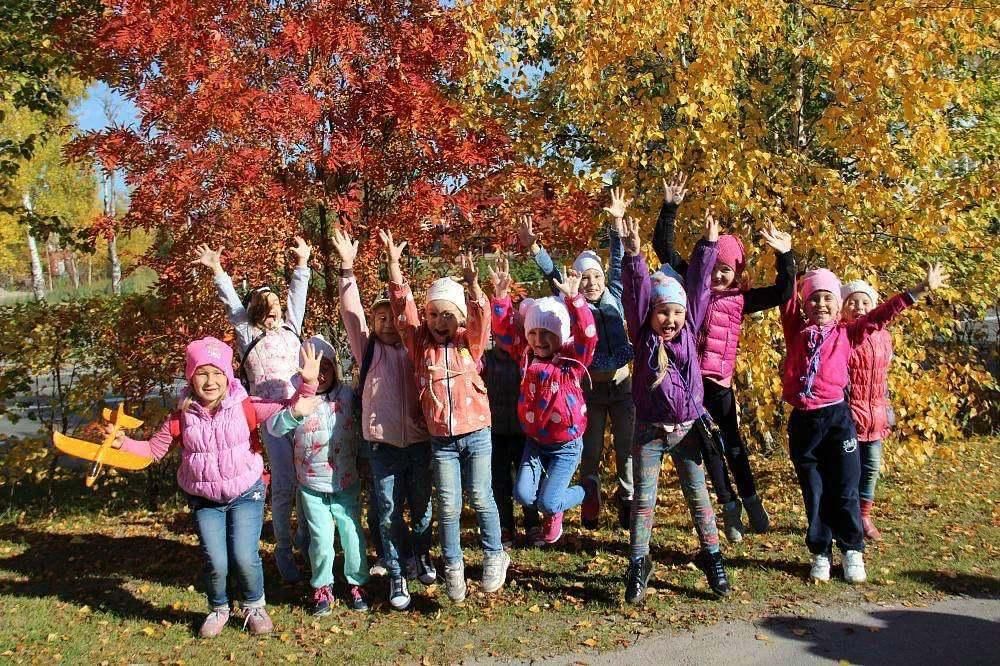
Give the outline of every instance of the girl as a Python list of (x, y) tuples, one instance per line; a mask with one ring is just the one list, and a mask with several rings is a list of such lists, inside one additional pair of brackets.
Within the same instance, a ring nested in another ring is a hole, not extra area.
[(421, 406), (432, 438), (432, 456), (448, 597), (457, 602), (464, 600), (467, 590), (459, 530), (463, 486), (469, 491), (471, 503), (477, 515), (484, 554), (482, 586), (484, 592), (493, 593), (503, 586), (511, 559), (502, 547), (498, 512), (491, 488), (491, 465), (490, 414), (485, 387), (476, 369), (490, 337), (487, 316), (488, 303), (479, 285), (477, 269), (471, 255), (460, 258), (468, 293), (466, 297), (461, 286), (450, 278), (437, 279), (429, 288), (425, 308), (425, 322), (421, 322), (409, 285), (404, 281), (398, 260), (407, 242), (396, 245), (390, 231), (380, 233), (387, 250), (390, 280), (390, 298), (399, 333), (415, 367)]
[(305, 400), (295, 411), (284, 409), (268, 423), (268, 431), (280, 439), (292, 434), (300, 505), (309, 533), (309, 556), (313, 594), (313, 616), (325, 616), (331, 611), (335, 533), (339, 533), (343, 556), (343, 572), (349, 586), (347, 603), (353, 610), (368, 611), (368, 605), (362, 588), (369, 580), (364, 534), (360, 524), (360, 486), (357, 467), (358, 447), (352, 432), (353, 425), (351, 416), (353, 393), (340, 379), (336, 350), (321, 336), (314, 336), (303, 348), (311, 346), (321, 358), (316, 398)]
[[(389, 602), (396, 610), (405, 610), (411, 604), (407, 577), (416, 577), (426, 586), (436, 581), (436, 572), (430, 556), (431, 540), (431, 480), (427, 472), (431, 466), (430, 438), (418, 400), (413, 364), (399, 337), (389, 300), (376, 301), (371, 308), (371, 328), (366, 322), (353, 270), (358, 244), (339, 228), (335, 228), (332, 241), (341, 261), (340, 296), (341, 313), (355, 361), (361, 369), (358, 383), (361, 394), (361, 426), (364, 439), (371, 444), (370, 462), (380, 518), (377, 525), (384, 547), (384, 563), (390, 579)], [(413, 551), (413, 575), (403, 569), (403, 552)], [(404, 521), (404, 504), (409, 504), (410, 525)]]
[(636, 489), (630, 538), (630, 560), (626, 576), (626, 602), (637, 603), (643, 601), (652, 569), (649, 548), (662, 456), (668, 452), (672, 457), (701, 545), (698, 562), (706, 575), (710, 588), (721, 597), (729, 593), (729, 585), (719, 547), (718, 533), (701, 463), (701, 436), (697, 422), (704, 414), (702, 403), (703, 383), (697, 359), (696, 339), (705, 319), (710, 293), (711, 274), (717, 258), (718, 224), (707, 211), (705, 237), (696, 245), (687, 272), (687, 293), (676, 279), (657, 271), (652, 277), (640, 252), (639, 223), (629, 219), (625, 240), (624, 301), (629, 333), (636, 351), (635, 382), (641, 389), (634, 393), (637, 420), (633, 449), (633, 460)]
[[(872, 332), (865, 342), (856, 347), (851, 355), (849, 365), (850, 406), (860, 446), (862, 467), (859, 487), (861, 520), (865, 538), (874, 541), (881, 541), (881, 535), (871, 519), (875, 490), (879, 475), (882, 455), (882, 441), (889, 433), (894, 420), (888, 400), (888, 370), (893, 354), (892, 336), (885, 327)], [(848, 324), (869, 313), (878, 301), (878, 295), (874, 288), (862, 280), (855, 280), (843, 285), (841, 292), (844, 303), (844, 319)]]
[(490, 268), (494, 289), (492, 308), (492, 324), (496, 342), (514, 358), (519, 359), (523, 370), (518, 403), (518, 418), (527, 438), (514, 490), (515, 497), (522, 506), (536, 508), (543, 516), (541, 540), (546, 544), (555, 544), (561, 536), (563, 512), (584, 502), (585, 495), (598, 492), (595, 484), (588, 484), (588, 491), (580, 486), (569, 486), (582, 454), (582, 435), (588, 424), (581, 383), (597, 344), (597, 333), (592, 314), (579, 290), (581, 275), (571, 270), (564, 283), (556, 280), (555, 284), (569, 304), (558, 298), (525, 299), (519, 307), (524, 327), (518, 325), (509, 295), (511, 283), (507, 259), (501, 255), (496, 270)]
[[(210, 612), (200, 627), (200, 637), (215, 637), (223, 630), (230, 616), (229, 600), (227, 596), (227, 576), (232, 568), (240, 588), (245, 616), (244, 626), (254, 635), (272, 632), (273, 624), (266, 611), (259, 543), (263, 519), (265, 488), (262, 478), (264, 460), (251, 447), (252, 428), (278, 412), (287, 402), (250, 400), (242, 385), (234, 379), (231, 348), (215, 338), (208, 337), (189, 343), (186, 351), (185, 376), (189, 384), (181, 393), (180, 409), (146, 442), (121, 436), (118, 443), (123, 450), (160, 461), (176, 443), (181, 447), (181, 458), (177, 473), (178, 484), (188, 497), (206, 562), (206, 585)], [(290, 401), (293, 413), (300, 414), (301, 397), (315, 395), (320, 362), (312, 349), (307, 347), (303, 353), (302, 384)]]
[(850, 323), (840, 320), (841, 286), (839, 279), (829, 270), (819, 269), (805, 273), (801, 283), (801, 307), (792, 299), (782, 308), (782, 323), (787, 352), (782, 380), (784, 400), (793, 407), (788, 426), (790, 453), (802, 491), (808, 522), (806, 542), (812, 556), (810, 578), (817, 581), (830, 580), (831, 546), (834, 539), (843, 553), (845, 581), (862, 584), (866, 579), (863, 557), (864, 546), (859, 503), (860, 459), (855, 428), (844, 396), (849, 377), (848, 364), (853, 351), (926, 292), (941, 287), (947, 279), (938, 266), (928, 267), (926, 280), (909, 291), (900, 294)]
[[(703, 439), (702, 454), (719, 502), (722, 506), (725, 533), (729, 542), (740, 542), (743, 536), (742, 510), (747, 509), (751, 528), (756, 532), (766, 532), (769, 527), (769, 517), (758, 496), (748, 454), (740, 435), (734, 391), (732, 384), (743, 319), (747, 315), (780, 306), (792, 297), (794, 289), (795, 264), (790, 235), (778, 231), (773, 227), (762, 232), (763, 239), (777, 254), (775, 283), (769, 287), (748, 288), (744, 280), (745, 252), (740, 239), (730, 234), (721, 235), (718, 242), (718, 258), (712, 273), (711, 296), (703, 328), (699, 332), (698, 345), (699, 363), (703, 378), (704, 406), (720, 429), (725, 446), (724, 454)], [(686, 265), (674, 248), (674, 223), (677, 208), (686, 195), (686, 176), (680, 173), (669, 183), (664, 179), (664, 202), (654, 235), (654, 250), (661, 261), (670, 262), (676, 271), (685, 271)], [(731, 470), (740, 494), (737, 498), (729, 476)]]
[[(631, 200), (626, 200), (621, 190), (613, 189), (611, 206), (604, 210), (611, 215), (612, 223), (609, 233), (609, 267), (606, 274), (600, 257), (590, 249), (582, 252), (573, 263), (573, 269), (582, 275), (580, 292), (586, 299), (597, 328), (598, 344), (588, 369), (589, 379), (584, 392), (588, 413), (588, 424), (583, 436), (583, 450), (579, 473), (584, 486), (591, 489), (581, 511), (581, 521), (585, 528), (594, 529), (598, 527), (601, 508), (600, 469), (606, 425), (610, 423), (616, 462), (617, 488), (615, 497), (620, 527), (628, 530), (633, 490), (632, 464), (630, 450), (635, 418), (629, 362), (633, 359), (633, 348), (626, 333), (622, 299), (621, 271), (623, 254), (621, 239), (622, 219)], [(533, 232), (530, 218), (524, 218), (518, 236), (523, 247), (529, 249), (546, 278), (553, 284), (564, 279)]]
[[(253, 289), (244, 303), (235, 292), (231, 279), (220, 266), (221, 250), (212, 250), (204, 243), (196, 249), (196, 259), (191, 263), (204, 265), (213, 271), (215, 284), (230, 321), (235, 329), (240, 358), (241, 377), (245, 372), (249, 395), (273, 401), (285, 400), (295, 392), (289, 381), (297, 369), (301, 333), (310, 273), (308, 262), (311, 250), (301, 237), (296, 236), (293, 251), (298, 260), (289, 284), (287, 311), (282, 315), (280, 299), (268, 286)], [(276, 438), (262, 427), (261, 434), (270, 467), (272, 523), (276, 545), (275, 558), (279, 573), (284, 581), (290, 583), (299, 581), (301, 576), (292, 554), (291, 514), (295, 496), (295, 475), (291, 442), (285, 438)], [(296, 541), (301, 553), (306, 551), (308, 536), (304, 525), (300, 523)]]

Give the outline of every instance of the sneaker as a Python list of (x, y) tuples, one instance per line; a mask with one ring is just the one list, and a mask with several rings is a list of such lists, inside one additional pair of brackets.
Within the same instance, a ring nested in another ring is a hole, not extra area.
[(415, 580), (418, 576), (418, 565), (416, 557), (410, 557), (405, 560), (403, 575), (409, 580)]
[(742, 541), (745, 528), (742, 522), (742, 503), (737, 499), (723, 505), (722, 511), (725, 536), (730, 543), (738, 543)]
[(416, 558), (416, 569), (417, 579), (423, 584), (428, 586), (436, 582), (437, 578), (437, 573), (429, 553), (425, 553)]
[(743, 505), (748, 514), (751, 530), (756, 533), (765, 533), (769, 530), (770, 522), (769, 515), (764, 508), (758, 495), (755, 494), (743, 499)]
[(312, 615), (316, 617), (321, 617), (330, 614), (332, 605), (334, 598), (331, 590), (329, 586), (323, 586), (314, 589), (313, 594), (313, 602)]
[[(484, 555), (482, 582), (482, 588), (485, 593), (492, 593), (497, 591), (504, 585), (508, 568), (511, 562), (510, 556), (506, 552), (501, 550), (499, 553), (493, 553)], [(560, 518), (560, 525), (562, 514), (557, 514)]]
[(230, 611), (228, 607), (225, 608), (213, 609), (213, 611), (207, 615), (200, 628), (199, 635), (202, 638), (213, 638), (218, 636), (224, 629), (230, 617)]
[(280, 576), (285, 583), (290, 584), (301, 582), (301, 573), (296, 565), (291, 547), (286, 548), (279, 548), (275, 550), (275, 561)]
[(274, 629), (274, 625), (265, 608), (261, 607), (255, 607), (253, 608), (244, 608), (244, 629), (249, 631), (251, 635), (262, 635), (271, 633)]
[(845, 581), (851, 584), (860, 584), (866, 582), (867, 578), (863, 558), (863, 552), (855, 550), (846, 550), (843, 555), (843, 569)]
[(370, 576), (384, 576), (388, 575), (388, 570), (386, 566), (385, 562), (383, 558), (379, 557), (371, 567), (369, 572)]
[(810, 573), (810, 580), (818, 582), (826, 582), (830, 580), (831, 559), (829, 553), (812, 554), (812, 559)]
[(542, 531), (541, 540), (546, 544), (554, 544), (559, 541), (563, 532), (562, 528), (563, 512), (543, 516)]
[(703, 551), (699, 555), (699, 565), (705, 573), (709, 586), (714, 593), (721, 597), (727, 596), (730, 591), (730, 587), (727, 575), (725, 569), (721, 552), (717, 551)]
[(631, 530), (631, 518), (632, 500), (624, 498), (619, 494), (617, 492), (615, 496), (618, 514), (618, 520), (620, 528), (626, 530)]
[(871, 518), (871, 511), (873, 507), (873, 502), (869, 500), (862, 500), (860, 505), (861, 509), (861, 517), (864, 537), (868, 540), (873, 541), (880, 541), (882, 537), (879, 531), (874, 524)]
[(625, 593), (625, 599), (627, 603), (635, 604), (642, 603), (646, 595), (646, 590), (653, 568), (653, 564), (649, 555), (630, 559), (626, 574)]
[(401, 576), (394, 576), (390, 578), (389, 595), (389, 602), (392, 607), (397, 610), (405, 610), (410, 606), (411, 598), (408, 588), (407, 579)]
[(545, 542), (543, 538), (543, 531), (541, 527), (536, 525), (528, 529), (527, 534), (527, 543), (532, 546), (537, 547), (545, 546)]
[(467, 587), (464, 574), (464, 561), (459, 561), (453, 564), (446, 564), (445, 569), (445, 582), (446, 592), (449, 598), (456, 603), (464, 600), (466, 595)]
[(353, 611), (366, 612), (370, 610), (366, 596), (361, 586), (355, 585), (351, 585), (349, 588), (347, 597), (348, 605)]
[(590, 475), (585, 478), (581, 484), (585, 492), (585, 496), (581, 506), (581, 521), (584, 528), (593, 530), (598, 528), (601, 509), (601, 495), (599, 481), (596, 476)]

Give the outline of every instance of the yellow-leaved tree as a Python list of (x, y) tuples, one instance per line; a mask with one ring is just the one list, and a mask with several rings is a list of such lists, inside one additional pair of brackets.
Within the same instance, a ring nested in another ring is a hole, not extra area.
[[(608, 178), (635, 196), (634, 211), (650, 232), (661, 200), (660, 179), (680, 170), (692, 175), (678, 225), (681, 250), (687, 250), (700, 232), (702, 211), (709, 205), (725, 216), (727, 229), (743, 238), (757, 283), (773, 279), (773, 260), (754, 232), (771, 222), (792, 233), (800, 269), (826, 265), (845, 279), (865, 278), (886, 295), (918, 282), (926, 260), (942, 261), (952, 273), (952, 286), (909, 312), (893, 326), (897, 356), (890, 379), (900, 423), (901, 458), (920, 462), (934, 451), (954, 451), (938, 443), (956, 438), (995, 386), (973, 345), (953, 343), (963, 320), (980, 317), (995, 302), (1000, 282), (996, 202), (1000, 186), (996, 108), (999, 14), (978, 4), (911, 0), (896, 2), (752, 0), (736, 3), (720, 0), (571, 0), (555, 3), (537, 0), (481, 0), (458, 7), (470, 36), (467, 47), (473, 66), (466, 81), (465, 100), (478, 113), (489, 112), (509, 130), (521, 159), (541, 165), (554, 183), (577, 182), (595, 193)], [(759, 321), (746, 321), (737, 378), (746, 429), (757, 443), (766, 442), (783, 430), (779, 378), (781, 347), (777, 315), (773, 311)]]

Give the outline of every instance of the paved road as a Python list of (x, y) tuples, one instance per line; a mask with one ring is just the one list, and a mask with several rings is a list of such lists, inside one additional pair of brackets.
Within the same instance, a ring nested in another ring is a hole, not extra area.
[(578, 664), (619, 666), (664, 664), (729, 666), (791, 664), (800, 665), (846, 663), (871, 666), (937, 664), (959, 665), (1000, 664), (1000, 599), (963, 598), (950, 599), (922, 608), (911, 608), (871, 605), (819, 609), (811, 617), (773, 616), (750, 622), (729, 622), (688, 632), (672, 632), (645, 639), (622, 651), (601, 654), (583, 653), (533, 662), (537, 664)]

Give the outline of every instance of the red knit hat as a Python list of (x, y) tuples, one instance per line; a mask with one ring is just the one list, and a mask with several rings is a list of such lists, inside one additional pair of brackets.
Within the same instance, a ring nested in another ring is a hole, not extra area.
[(724, 234), (719, 237), (717, 243), (718, 254), (717, 261), (733, 268), (737, 275), (741, 274), (745, 267), (745, 252), (743, 244), (738, 237), (728, 234)]

